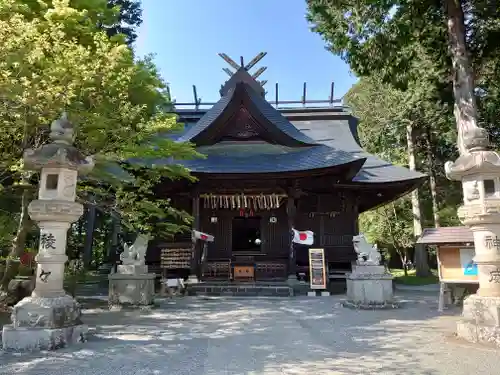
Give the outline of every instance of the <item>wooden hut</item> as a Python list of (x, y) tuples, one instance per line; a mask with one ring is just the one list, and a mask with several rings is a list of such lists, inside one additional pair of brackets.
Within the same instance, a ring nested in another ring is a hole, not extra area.
[(461, 299), (466, 291), (473, 292), (477, 290), (478, 282), (478, 276), (477, 265), (474, 264), (473, 259), (475, 253), (473, 233), (470, 229), (464, 226), (452, 227), (426, 228), (418, 240), (417, 244), (436, 246), (436, 254), (438, 262), (438, 270), (440, 285), (440, 290), (439, 309), (442, 310), (444, 306), (454, 300), (457, 302)]

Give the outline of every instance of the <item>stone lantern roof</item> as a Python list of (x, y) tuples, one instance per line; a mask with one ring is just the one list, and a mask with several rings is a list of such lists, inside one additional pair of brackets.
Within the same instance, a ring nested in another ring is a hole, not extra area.
[(66, 113), (63, 113), (60, 119), (53, 121), (51, 125), (51, 131), (49, 136), (52, 142), (44, 145), (36, 149), (29, 149), (25, 150), (23, 158), (26, 170), (39, 170), (43, 168), (66, 168), (76, 170), (81, 173), (87, 173), (91, 171), (94, 165), (92, 156), (85, 157), (73, 144), (74, 138), (74, 126), (68, 119)]
[(454, 180), (461, 180), (463, 176), (473, 175), (480, 173), (497, 173), (500, 169), (500, 156), (496, 151), (491, 150), (487, 131), (482, 128), (474, 128), (464, 134), (464, 144), (468, 153), (459, 156), (459, 158), (454, 162), (447, 162), (445, 165), (445, 171), (448, 178)]

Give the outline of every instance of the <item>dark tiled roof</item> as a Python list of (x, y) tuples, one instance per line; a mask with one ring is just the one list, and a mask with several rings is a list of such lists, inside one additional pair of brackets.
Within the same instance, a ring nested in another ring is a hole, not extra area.
[(231, 89), (227, 96), (223, 97), (200, 118), (196, 124), (188, 128), (184, 134), (177, 139), (178, 142), (190, 142), (192, 139), (210, 126), (214, 120), (218, 118), (224, 111), (230, 102), (230, 101), (235, 90)]
[[(376, 183), (395, 182), (408, 180), (421, 179), (426, 178), (423, 174), (411, 171), (406, 168), (394, 165), (375, 156), (364, 151), (360, 146), (358, 142), (357, 129), (357, 120), (348, 113), (344, 108), (338, 107), (331, 108), (298, 108), (300, 109), (285, 108), (280, 110), (282, 116), (289, 118), (294, 127), (307, 136), (317, 142), (367, 159), (366, 163), (353, 180), (362, 183)], [(192, 111), (194, 110), (179, 110), (180, 117), (188, 115), (190, 120), (198, 115), (200, 118), (208, 111), (204, 110)], [(270, 103), (265, 102), (273, 109)]]
[(336, 149), (340, 149), (351, 155), (367, 159), (365, 164), (352, 181), (374, 183), (395, 182), (416, 179), (421, 179), (426, 176), (403, 167), (399, 167), (368, 153), (361, 148), (357, 141), (357, 135), (355, 119), (344, 112), (340, 112), (335, 120), (335, 114), (331, 113), (332, 119), (305, 120), (293, 120), (292, 123), (301, 131), (313, 139), (318, 142)]
[(280, 131), (296, 141), (305, 145), (313, 145), (318, 143), (301, 132), (293, 125), (263, 97), (256, 92), (246, 83), (240, 83), (229, 90), (227, 94), (223, 97), (210, 109), (203, 115), (197, 123), (186, 131), (182, 136), (177, 139), (180, 142), (191, 141), (210, 126), (219, 116), (221, 116), (232, 101), (237, 99), (241, 94), (245, 95), (260, 113), (274, 126)]
[[(277, 154), (255, 155), (251, 157), (245, 156), (237, 152), (230, 152), (223, 155), (209, 155), (204, 159), (200, 159), (180, 161), (175, 161), (175, 163), (182, 165), (194, 172), (201, 173), (235, 174), (240, 173), (273, 173), (302, 171), (328, 168), (352, 163), (362, 165), (366, 159), (351, 155), (340, 150), (336, 150), (326, 146), (322, 145), (302, 148), (295, 151)], [(164, 164), (174, 163), (170, 159), (161, 161), (155, 161), (156, 164), (166, 163)]]
[(474, 243), (473, 233), (468, 227), (462, 226), (458, 227), (450, 227), (428, 228), (424, 229), (423, 233), (417, 241), (417, 243), (433, 245), (431, 244), (451, 244)]
[(272, 123), (278, 127), (282, 132), (295, 139), (305, 144), (313, 145), (318, 143), (313, 139), (302, 132), (277, 110), (263, 97), (257, 94), (247, 86), (243, 86), (244, 89), (252, 102), (258, 110), (261, 113)]

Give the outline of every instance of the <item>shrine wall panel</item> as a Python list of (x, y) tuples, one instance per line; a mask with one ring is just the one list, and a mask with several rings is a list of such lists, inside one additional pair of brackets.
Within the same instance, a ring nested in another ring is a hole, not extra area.
[(319, 247), (325, 249), (326, 262), (339, 263), (349, 262), (356, 259), (355, 252), (352, 243), (352, 236), (357, 234), (357, 217), (353, 197), (347, 192), (335, 192), (331, 194), (319, 194), (315, 196), (310, 195), (306, 197), (301, 197), (299, 201), (295, 227), (300, 230), (312, 230), (315, 234), (314, 244), (310, 247)]
[[(214, 236), (214, 242), (209, 244), (207, 258), (210, 259), (214, 259), (229, 258), (231, 255), (232, 224), (231, 226), (232, 216), (222, 210), (210, 210), (201, 208), (200, 215), (201, 231), (210, 234)], [(217, 217), (217, 223), (211, 223), (211, 217)]]
[[(262, 219), (261, 226), (263, 237), (263, 252), (270, 257), (286, 257), (288, 253), (290, 241), (290, 237), (287, 218), (284, 206), (283, 206), (273, 212), (264, 212), (260, 213)], [(270, 217), (273, 216), (277, 218), (275, 223), (270, 223)]]

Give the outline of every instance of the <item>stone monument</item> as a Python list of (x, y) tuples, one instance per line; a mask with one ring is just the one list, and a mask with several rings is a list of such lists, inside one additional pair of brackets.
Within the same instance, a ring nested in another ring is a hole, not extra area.
[(356, 262), (353, 266), (352, 273), (347, 274), (346, 282), (347, 286), (347, 301), (344, 305), (347, 307), (364, 308), (370, 309), (379, 308), (397, 307), (393, 299), (392, 275), (385, 272), (385, 267), (380, 265), (381, 257), (377, 247), (369, 244), (363, 234), (353, 236), (353, 245), (358, 257)]
[(474, 262), (478, 265), (479, 287), (477, 293), (469, 296), (464, 300), (462, 319), (457, 326), (457, 332), (458, 336), (473, 342), (490, 342), (500, 346), (500, 175), (500, 154), (489, 149), (489, 138), (486, 130), (478, 127), (470, 127), (463, 132), (462, 140), (465, 150), (455, 162), (446, 162), (445, 169), (448, 178), (462, 181), (463, 189), (464, 203), (458, 210), (458, 216), (463, 223), (471, 228), (474, 237), (475, 251)]
[(81, 321), (81, 312), (79, 304), (63, 290), (63, 284), (65, 263), (68, 259), (66, 255), (67, 232), (71, 224), (83, 214), (83, 206), (75, 201), (78, 172), (82, 173), (90, 171), (94, 165), (91, 157), (85, 157), (73, 146), (74, 134), (73, 126), (64, 113), (61, 118), (52, 123), (50, 137), (52, 142), (34, 150), (26, 150), (24, 156), (25, 170), (41, 170), (38, 198), (30, 203), (28, 209), (31, 219), (38, 223), (40, 230), (39, 250), (36, 257), (37, 265), (35, 287), (31, 296), (23, 299), (15, 305), (11, 316), (12, 324), (4, 326), (2, 341), (4, 350), (28, 350), (55, 349), (73, 343), (84, 341), (87, 328)]
[(124, 250), (120, 256), (122, 264), (117, 266), (117, 272), (109, 274), (109, 305), (151, 305), (154, 301), (154, 284), (156, 276), (154, 273), (148, 273), (148, 268), (145, 264), (145, 257), (150, 237), (147, 235), (139, 234), (132, 246), (124, 245)]

